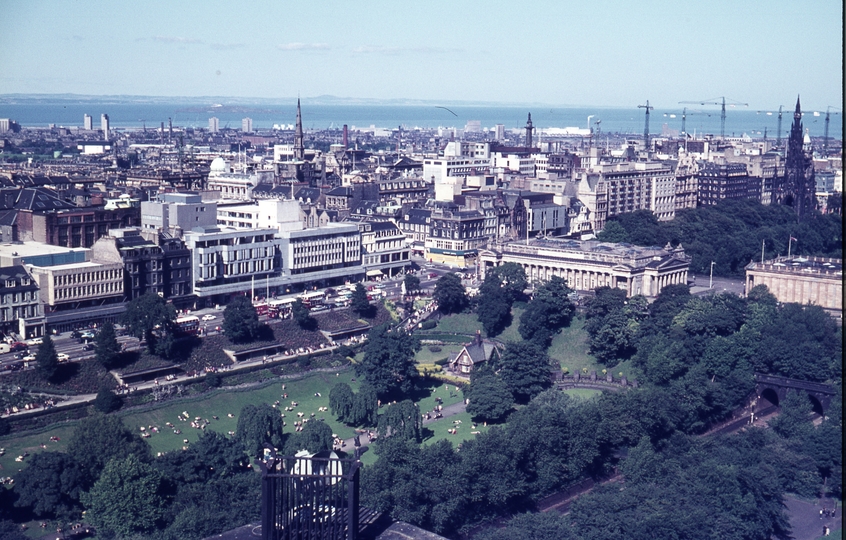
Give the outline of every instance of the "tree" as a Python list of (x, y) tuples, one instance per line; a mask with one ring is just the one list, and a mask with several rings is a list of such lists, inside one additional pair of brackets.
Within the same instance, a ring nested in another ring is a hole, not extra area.
[(303, 303), (301, 299), (296, 299), (292, 306), (292, 312), (293, 318), (300, 328), (307, 330), (313, 330), (317, 328), (317, 322), (315, 318), (311, 316), (309, 308)]
[(355, 397), (354, 393), (349, 385), (345, 383), (338, 383), (330, 390), (329, 397), (329, 404), (330, 412), (335, 415), (338, 420), (342, 422), (346, 422), (350, 415), (353, 405)]
[(377, 432), (380, 440), (392, 437), (399, 437), (412, 440), (418, 443), (422, 441), (422, 417), (420, 411), (419, 406), (410, 400), (404, 400), (398, 403), (388, 405), (383, 414), (379, 416)]
[(624, 227), (620, 223), (619, 221), (613, 219), (609, 219), (602, 230), (597, 236), (597, 239), (603, 242), (618, 243), (629, 242), (630, 240), (629, 236)]
[(804, 439), (808, 438), (813, 430), (811, 415), (812, 405), (808, 396), (804, 391), (792, 391), (787, 394), (780, 404), (781, 408), (780, 414), (768, 423), (775, 433), (785, 438)]
[(227, 305), (224, 311), (224, 315), (223, 328), (226, 336), (234, 343), (247, 343), (253, 341), (258, 338), (261, 326), (256, 310), (249, 298), (245, 296), (237, 296), (231, 301)]
[(550, 360), (544, 351), (531, 342), (513, 342), (508, 343), (503, 353), (501, 361), (500, 375), (518, 402), (526, 402), (552, 384), (550, 373)]
[(91, 485), (97, 478), (105, 465), (110, 459), (117, 457), (124, 457), (130, 454), (136, 455), (143, 461), (150, 461), (151, 457), (150, 448), (143, 439), (124, 425), (119, 417), (113, 416), (97, 415), (80, 421), (71, 436), (68, 445), (68, 453), (76, 458), (86, 475), (86, 487)]
[(377, 421), (378, 400), (378, 396), (375, 389), (365, 381), (355, 395), (348, 419), (345, 423), (354, 426), (375, 426)]
[(569, 540), (577, 537), (569, 525), (566, 517), (557, 512), (538, 512), (521, 514), (507, 522), (505, 528), (493, 528), (484, 531), (474, 538), (481, 540), (522, 540), (526, 539), (539, 540)]
[(257, 406), (250, 404), (244, 406), (240, 411), (237, 423), (235, 438), (243, 444), (245, 450), (250, 456), (258, 457), (262, 455), (266, 445), (275, 448), (282, 448), (283, 421), (280, 413), (266, 403)]
[(43, 337), (42, 345), (40, 345), (36, 354), (36, 367), (40, 375), (45, 379), (50, 379), (54, 377), (59, 368), (57, 352), (53, 341), (49, 334)]
[(575, 308), (569, 296), (573, 291), (567, 286), (565, 279), (554, 275), (550, 280), (539, 286), (521, 317), (518, 329), (523, 338), (534, 342), (542, 348), (548, 347), (553, 336), (562, 328), (570, 325)]
[(94, 402), (94, 408), (99, 412), (106, 414), (118, 410), (122, 404), (121, 398), (114, 393), (108, 386), (102, 386), (98, 392)]
[(511, 302), (508, 295), (504, 289), (500, 287), (496, 279), (489, 280), (487, 278), (480, 288), (478, 297), (477, 312), (478, 319), (482, 324), (487, 336), (493, 337), (501, 333), (511, 322)]
[(407, 294), (420, 288), (420, 279), (412, 274), (406, 274), (403, 283)]
[(29, 464), (15, 476), (14, 491), (18, 497), (14, 506), (21, 508), (29, 508), (36, 517), (66, 520), (78, 519), (82, 509), (79, 499), (85, 484), (85, 475), (76, 459), (69, 454), (61, 452), (42, 452), (34, 455), (28, 460)]
[(375, 309), (368, 299), (366, 289), (362, 283), (357, 283), (350, 300), (350, 306), (353, 311), (363, 317), (371, 317), (375, 314)]
[(172, 335), (174, 322), (176, 318), (175, 308), (163, 298), (154, 293), (145, 293), (129, 302), (122, 318), (123, 323), (129, 333), (139, 339), (146, 340), (148, 351), (152, 354), (158, 354), (162, 351), (158, 347), (158, 340), (165, 335)]
[(90, 491), (81, 496), (86, 508), (86, 518), (100, 531), (109, 532), (125, 538), (138, 533), (149, 534), (156, 530), (165, 514), (166, 501), (162, 494), (164, 486), (161, 473), (149, 465), (141, 461), (134, 454), (121, 458), (115, 458), (108, 462), (99, 478)]
[(101, 365), (107, 369), (113, 367), (120, 354), (120, 348), (114, 326), (111, 322), (105, 322), (96, 335), (94, 340), (95, 346), (95, 358)]
[(458, 313), (464, 310), (468, 306), (468, 301), (465, 289), (461, 282), (461, 280), (455, 273), (448, 273), (437, 280), (433, 294), (433, 298), (438, 305), (438, 310), (445, 314)]
[(313, 420), (305, 424), (302, 431), (291, 434), (285, 443), (284, 452), (285, 455), (293, 455), (302, 450), (305, 450), (312, 454), (322, 451), (332, 449), (334, 440), (332, 435), (332, 430), (326, 423)]
[(510, 302), (512, 302), (523, 297), (523, 292), (528, 285), (526, 274), (524, 268), (520, 265), (511, 261), (495, 267), (488, 269), (485, 276), (485, 283), (490, 279), (504, 290)]
[(499, 422), (513, 409), (514, 399), (506, 384), (496, 375), (486, 370), (482, 370), (480, 375), (471, 374), (472, 382), (465, 391), (465, 395), (469, 400), (466, 409), (476, 421)]
[(383, 396), (393, 391), (409, 392), (413, 386), (413, 382), (417, 374), (414, 358), (415, 353), (420, 350), (420, 344), (418, 339), (398, 328), (392, 330), (386, 323), (370, 330), (364, 350), (364, 356), (361, 362), (355, 365), (356, 374), (363, 377), (376, 391), (379, 396)]

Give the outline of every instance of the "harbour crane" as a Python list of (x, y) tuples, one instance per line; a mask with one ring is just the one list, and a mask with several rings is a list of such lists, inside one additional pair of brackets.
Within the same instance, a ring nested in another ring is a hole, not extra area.
[(649, 101), (647, 100), (645, 105), (638, 105), (638, 108), (645, 108), (645, 126), (644, 133), (645, 147), (648, 153), (649, 149), (649, 122), (650, 110), (655, 108), (649, 105)]
[[(783, 105), (780, 105), (778, 112), (777, 137), (776, 146), (777, 148), (781, 146), (782, 123)], [(774, 111), (757, 111), (758, 114), (764, 113), (768, 115), (774, 114)]]
[[(826, 112), (825, 123), (824, 145), (823, 150), (823, 157), (827, 157), (827, 151), (829, 135), (830, 114), (831, 114), (830, 110), (833, 109), (842, 110), (838, 108), (831, 106), (827, 106)], [(835, 112), (834, 114), (839, 114)]]
[[(726, 108), (726, 97), (721, 97), (717, 98), (711, 98), (706, 100), (694, 101), (680, 101), (679, 104), (721, 105), (721, 127), (720, 138), (724, 139), (725, 130)], [(733, 102), (729, 104), (730, 107), (741, 106), (748, 106), (748, 103), (743, 103), (728, 99)], [(715, 101), (719, 99), (722, 101)]]

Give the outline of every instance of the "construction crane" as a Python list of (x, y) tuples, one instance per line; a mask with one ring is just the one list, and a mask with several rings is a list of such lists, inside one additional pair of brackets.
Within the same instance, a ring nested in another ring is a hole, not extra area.
[[(830, 109), (835, 109), (840, 110), (839, 108), (831, 106), (827, 106), (826, 112), (825, 123), (824, 143), (823, 152), (823, 157), (827, 157), (827, 151), (829, 135), (830, 113)], [(833, 114), (838, 114), (837, 112)]]
[[(776, 148), (780, 147), (781, 145), (782, 123), (783, 105), (779, 105), (778, 114), (777, 135)], [(763, 113), (769, 115), (775, 114), (775, 111), (755, 111), (759, 114)]]
[[(720, 97), (718, 98), (711, 98), (707, 100), (693, 101), (680, 101), (679, 104), (721, 105), (721, 125), (720, 138), (724, 139), (725, 130), (726, 108), (726, 97)], [(733, 103), (728, 104), (732, 107), (739, 106), (748, 106), (748, 103), (742, 103), (730, 99)], [(722, 101), (714, 101), (719, 99)]]
[(649, 101), (647, 100), (645, 105), (638, 105), (638, 108), (645, 108), (645, 127), (644, 131), (645, 147), (648, 153), (649, 149), (649, 122), (650, 110), (655, 108), (649, 105)]

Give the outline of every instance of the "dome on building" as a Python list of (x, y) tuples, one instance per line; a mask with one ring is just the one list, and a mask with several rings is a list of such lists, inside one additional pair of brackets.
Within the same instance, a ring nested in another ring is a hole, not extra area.
[(211, 162), (210, 169), (211, 172), (227, 172), (228, 168), (226, 161), (221, 157), (217, 157)]

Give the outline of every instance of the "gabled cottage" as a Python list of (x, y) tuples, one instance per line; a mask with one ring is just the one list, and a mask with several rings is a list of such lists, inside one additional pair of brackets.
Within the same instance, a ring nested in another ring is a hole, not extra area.
[(449, 362), (450, 371), (463, 375), (469, 375), (476, 366), (493, 358), (501, 358), (501, 346), (492, 341), (482, 339), (480, 331), (478, 331), (475, 338), (470, 344), (465, 344), (460, 352), (453, 358)]

